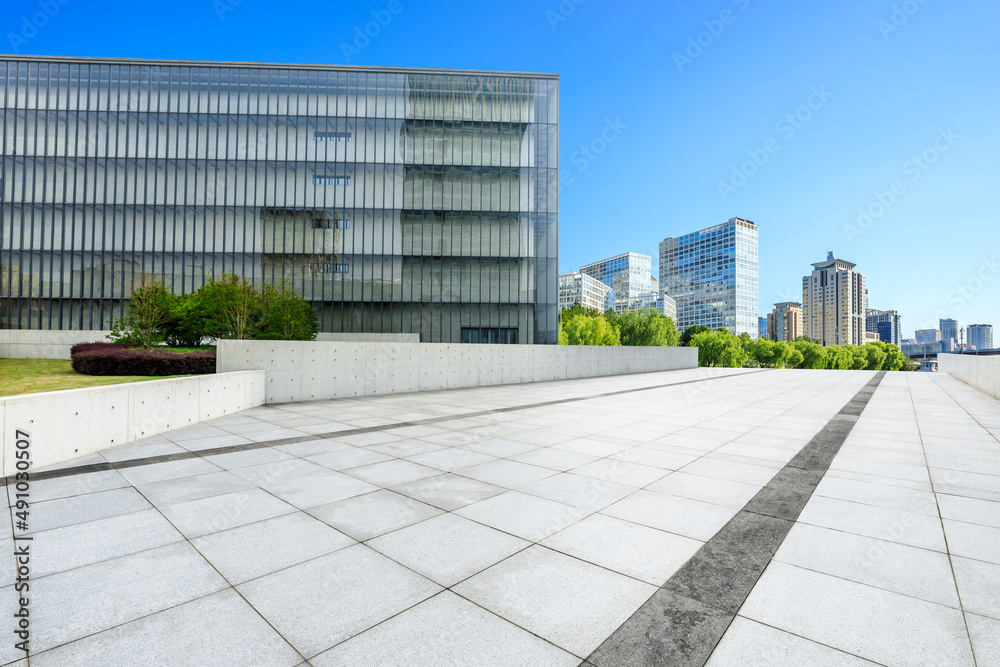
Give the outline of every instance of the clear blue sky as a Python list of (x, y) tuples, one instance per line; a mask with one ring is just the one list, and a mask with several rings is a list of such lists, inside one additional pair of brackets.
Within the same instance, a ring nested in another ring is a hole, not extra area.
[[(70, 0), (46, 0), (59, 10), (31, 38), (14, 43), (17, 52), (35, 54), (375, 65), (557, 72), (561, 74), (561, 164), (564, 182), (560, 200), (560, 269), (564, 270), (629, 249), (656, 257), (659, 240), (741, 216), (760, 226), (760, 299), (762, 314), (776, 301), (800, 299), (801, 277), (831, 249), (867, 275), (874, 307), (901, 311), (905, 337), (916, 328), (936, 327), (938, 316), (1000, 326), (1000, 154), (1000, 4), (977, 0), (845, 0), (835, 3), (747, 0), (698, 2), (512, 1), (501, 3), (399, 1), (391, 21), (362, 50), (344, 54), (356, 31), (391, 3), (239, 0), (181, 0), (159, 3)], [(40, 10), (38, 1), (8, 0), (3, 19), (3, 52), (13, 53), (10, 34), (24, 37), (23, 20)], [(603, 151), (588, 158), (577, 152), (601, 136), (609, 122), (617, 125)], [(744, 182), (729, 179), (749, 157), (749, 150), (762, 162)], [(876, 215), (858, 226), (858, 208), (871, 208)], [(878, 193), (895, 198), (880, 212)], [(778, 123), (797, 111), (802, 121)], [(720, 194), (719, 182), (733, 189)]]

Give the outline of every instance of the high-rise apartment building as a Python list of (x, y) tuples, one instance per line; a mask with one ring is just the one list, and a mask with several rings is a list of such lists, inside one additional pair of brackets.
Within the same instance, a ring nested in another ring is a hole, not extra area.
[(727, 222), (677, 237), (667, 237), (659, 245), (659, 274), (660, 290), (674, 298), (677, 304), (677, 325), (681, 330), (693, 325), (705, 326), (714, 329), (725, 328), (737, 335), (745, 333), (754, 338), (758, 333), (758, 227), (754, 222), (740, 218), (731, 218)]
[(877, 333), (880, 341), (893, 344), (898, 346), (902, 344), (901, 331), (901, 318), (897, 311), (893, 310), (880, 310), (870, 309), (866, 311), (866, 327), (867, 331)]
[(966, 329), (966, 341), (968, 345), (972, 345), (978, 350), (990, 350), (994, 349), (993, 334), (993, 326), (989, 324), (969, 324)]
[(580, 268), (580, 273), (588, 275), (602, 282), (609, 287), (615, 290), (615, 309), (620, 312), (627, 309), (630, 300), (648, 292), (652, 291), (651, 256), (628, 252), (610, 258), (591, 263)]
[(631, 298), (624, 308), (616, 311), (618, 312), (635, 311), (650, 309), (655, 310), (672, 319), (676, 325), (676, 305), (674, 300), (667, 295), (652, 291)]
[(939, 328), (941, 332), (941, 340), (945, 341), (950, 338), (955, 344), (959, 343), (959, 329), (957, 320), (950, 319), (939, 319)]
[(188, 293), (225, 272), (234, 272), (257, 284), (286, 281), (317, 310), (322, 331), (420, 333), (422, 341), (453, 342), (486, 338), (521, 343), (557, 343), (558, 75), (313, 65), (289, 65), (12, 56), (0, 60), (3, 94), (0, 247), (0, 327), (20, 329), (102, 328), (125, 312), (132, 284), (145, 273), (163, 279), (175, 293)]
[(771, 340), (779, 342), (790, 342), (803, 335), (803, 312), (801, 303), (792, 302), (775, 303), (772, 313), (767, 314), (767, 337)]
[(812, 274), (803, 278), (803, 334), (825, 345), (863, 345), (866, 340), (866, 315), (864, 307), (865, 291), (865, 276), (854, 270), (856, 264), (835, 257), (834, 253), (829, 252), (826, 261), (814, 263)]
[(768, 338), (768, 316), (758, 316), (758, 329), (757, 338)]
[(586, 274), (578, 273), (564, 273), (559, 275), (559, 305), (560, 309), (572, 307), (575, 303), (579, 303), (586, 308), (591, 308), (603, 312), (613, 307), (613, 299), (614, 291), (610, 287)]

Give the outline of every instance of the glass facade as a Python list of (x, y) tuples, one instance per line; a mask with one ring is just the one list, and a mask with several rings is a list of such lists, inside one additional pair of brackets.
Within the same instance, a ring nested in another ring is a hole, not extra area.
[(20, 329), (106, 329), (109, 320), (124, 313), (132, 284), (145, 273), (163, 278), (175, 293), (190, 293), (210, 278), (232, 270), (257, 283), (286, 281), (315, 306), (322, 331), (419, 333), (423, 342), (459, 342), (481, 336), (509, 343), (557, 343), (558, 85), (557, 75), (317, 66), (27, 58), (0, 61), (3, 89), (0, 251), (0, 327)]
[(595, 309), (603, 312), (613, 308), (615, 295), (615, 291), (603, 283), (585, 274), (579, 273), (565, 273), (559, 275), (559, 306), (560, 310), (571, 307), (576, 303), (580, 303), (583, 307)]
[(879, 340), (884, 342), (894, 344), (898, 346), (901, 345), (901, 319), (899, 313), (894, 310), (882, 310), (870, 309), (866, 311), (866, 331), (878, 333)]
[(986, 324), (970, 324), (967, 328), (967, 334), (966, 345), (975, 346), (976, 350), (990, 350), (994, 349), (993, 334), (993, 329), (992, 325)]
[(653, 290), (651, 271), (651, 257), (637, 253), (629, 252), (620, 255), (586, 265), (580, 268), (580, 272), (593, 278), (603, 283), (615, 291), (614, 309), (618, 312), (627, 311), (630, 300)]
[(754, 222), (734, 217), (725, 223), (677, 237), (669, 237), (660, 242), (660, 289), (676, 301), (678, 327), (682, 330), (690, 326), (704, 326), (714, 329), (725, 328), (737, 335), (746, 333), (753, 338), (758, 337), (758, 228)]

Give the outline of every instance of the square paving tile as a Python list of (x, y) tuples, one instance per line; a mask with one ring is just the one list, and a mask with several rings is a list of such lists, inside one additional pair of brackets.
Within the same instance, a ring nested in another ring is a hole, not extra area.
[(523, 492), (528, 493), (590, 511), (597, 511), (634, 492), (636, 488), (609, 481), (567, 473), (564, 473), (543, 479), (522, 488)]
[(967, 611), (1000, 620), (1000, 565), (982, 561), (969, 559), (957, 556), (952, 556), (952, 565), (954, 569), (955, 578), (964, 609)]
[(515, 491), (511, 491), (467, 506), (456, 511), (460, 515), (531, 541), (538, 541), (585, 517), (589, 512), (585, 510), (543, 498)]
[(658, 481), (648, 486), (648, 490), (710, 503), (733, 509), (742, 509), (760, 490), (760, 485), (713, 478), (678, 471), (669, 474)]
[(232, 584), (238, 584), (346, 547), (355, 544), (354, 540), (312, 517), (300, 512), (250, 524), (194, 539), (192, 543), (207, 560)]
[(558, 471), (551, 469), (504, 459), (500, 459), (463, 469), (460, 473), (463, 477), (468, 477), (509, 489), (514, 489), (557, 474)]
[(814, 495), (805, 506), (798, 518), (800, 522), (895, 542), (945, 552), (944, 537), (939, 519), (926, 515), (822, 497)]
[(1000, 564), (1000, 528), (996, 528), (945, 519), (943, 523), (948, 540), (948, 548), (952, 554)]
[(392, 460), (390, 456), (362, 448), (350, 447), (340, 450), (316, 455), (308, 456), (307, 460), (331, 469), (339, 471)]
[(294, 512), (296, 508), (260, 489), (254, 488), (248, 490), (231, 493), (178, 504), (162, 508), (162, 512), (180, 532), (189, 539)]
[(957, 610), (831, 576), (772, 561), (740, 610), (741, 615), (834, 648), (883, 664), (914, 665), (972, 665), (972, 656), (962, 614)]
[(458, 475), (449, 473), (410, 482), (391, 487), (395, 491), (439, 508), (450, 511), (499, 494), (506, 490), (502, 487), (496, 486)]
[(494, 564), (527, 546), (528, 542), (453, 514), (445, 514), (373, 539), (366, 543), (372, 548), (434, 581), (448, 587)]
[(495, 457), (461, 448), (449, 448), (416, 455), (407, 458), (412, 462), (436, 468), (443, 471), (451, 472), (496, 460)]
[(549, 448), (539, 448), (528, 452), (510, 457), (511, 460), (547, 468), (559, 471), (565, 471), (595, 461), (598, 457), (574, 452), (570, 452)]
[(517, 625), (582, 658), (586, 657), (656, 591), (655, 587), (543, 547), (535, 545), (456, 586), (454, 591)]
[(223, 589), (228, 586), (219, 574), (185, 541), (78, 568), (34, 580), (31, 587), (35, 603), (30, 610), (33, 617), (31, 643), (33, 650), (42, 651)]
[(152, 483), (135, 485), (137, 489), (155, 506), (160, 507), (253, 488), (251, 483), (226, 471), (211, 473)]
[(32, 532), (39, 532), (67, 526), (80, 524), (99, 519), (151, 509), (153, 507), (133, 488), (129, 487), (32, 503), (29, 527)]
[(707, 662), (706, 667), (794, 667), (870, 667), (877, 664), (751, 620), (737, 615)]
[(668, 472), (660, 468), (631, 463), (611, 458), (603, 458), (576, 468), (572, 470), (572, 474), (609, 481), (618, 484), (639, 488), (644, 487), (663, 477)]
[[(130, 483), (115, 470), (108, 470), (43, 480), (32, 480), (31, 487), (31, 503), (38, 503), (50, 500), (106, 491), (130, 486)], [(12, 494), (10, 500), (16, 500)]]
[(236, 588), (264, 618), (304, 656), (312, 657), (439, 592), (441, 587), (368, 548), (358, 544), (248, 582)]
[(442, 510), (402, 495), (386, 490), (381, 490), (361, 495), (309, 509), (308, 513), (340, 531), (360, 541), (365, 541), (378, 536), (441, 514)]
[(120, 474), (132, 484), (145, 484), (184, 477), (218, 472), (222, 469), (202, 458), (187, 459), (119, 469)]
[(556, 667), (578, 667), (579, 659), (526, 631), (448, 591), (445, 591), (312, 659), (314, 667), (409, 667), (417, 665), (474, 665), (484, 667), (534, 667), (542, 665)]
[(32, 664), (41, 667), (64, 667), (68, 665), (238, 665), (254, 664), (293, 667), (301, 663), (302, 657), (290, 646), (234, 590), (228, 589), (87, 637), (31, 657)]
[(978, 667), (1000, 667), (1000, 621), (968, 613), (966, 617), (973, 646), (976, 655)]
[(702, 546), (702, 542), (615, 518), (594, 514), (543, 540), (542, 545), (600, 566), (641, 580), (656, 586), (662, 586), (670, 576)]
[(293, 459), (235, 470), (236, 474), (300, 509), (305, 509), (376, 490), (377, 487), (350, 476), (301, 459)]
[(401, 484), (442, 474), (438, 469), (403, 460), (393, 460), (350, 469), (347, 473), (372, 484), (386, 487)]
[(702, 541), (707, 541), (735, 515), (736, 511), (716, 505), (645, 490), (639, 490), (630, 496), (602, 510), (602, 514), (622, 519)]

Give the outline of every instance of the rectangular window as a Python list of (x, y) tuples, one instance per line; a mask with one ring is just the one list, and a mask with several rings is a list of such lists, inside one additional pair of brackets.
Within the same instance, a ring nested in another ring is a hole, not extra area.
[(316, 175), (313, 179), (314, 184), (319, 185), (350, 185), (350, 177), (346, 176)]
[(313, 135), (316, 141), (325, 142), (346, 142), (352, 140), (352, 133), (348, 131), (349, 132), (317, 132)]
[(313, 229), (350, 229), (350, 219), (341, 219), (319, 218), (318, 217), (313, 219)]
[(488, 327), (461, 327), (461, 343), (468, 343), (499, 344), (517, 344), (518, 340), (518, 328)]

